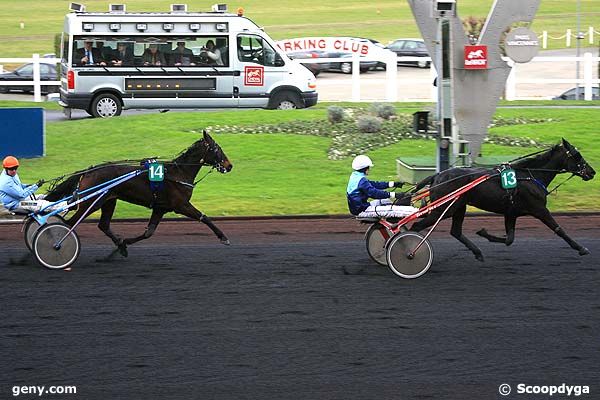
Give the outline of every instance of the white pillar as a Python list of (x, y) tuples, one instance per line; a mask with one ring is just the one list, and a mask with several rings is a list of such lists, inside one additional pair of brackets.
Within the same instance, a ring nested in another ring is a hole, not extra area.
[(360, 90), (360, 57), (357, 53), (353, 53), (352, 58), (352, 101), (359, 102), (361, 97)]
[(386, 58), (386, 101), (390, 102), (394, 102), (398, 101), (398, 93), (397, 72), (398, 74), (397, 65), (397, 55), (393, 52), (389, 51), (385, 58)]
[(508, 66), (511, 67), (511, 70), (508, 77), (506, 82), (505, 93), (505, 99), (508, 101), (512, 101), (516, 99), (516, 88), (517, 64), (512, 60), (508, 60)]
[(571, 45), (571, 29), (567, 29), (566, 36), (566, 47), (570, 47)]
[(548, 35), (547, 31), (543, 31), (542, 36), (542, 48), (545, 49), (547, 48), (547, 41)]
[(33, 64), (33, 76), (34, 102), (42, 102), (41, 95), (41, 88), (40, 69), (39, 54), (33, 54), (32, 58)]
[(586, 52), (583, 57), (583, 63), (584, 91), (584, 100), (588, 101), (592, 101), (592, 81), (593, 77), (592, 70), (593, 70), (592, 53)]

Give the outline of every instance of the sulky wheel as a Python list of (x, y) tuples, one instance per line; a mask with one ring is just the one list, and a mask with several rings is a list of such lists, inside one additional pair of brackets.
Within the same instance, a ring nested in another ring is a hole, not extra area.
[(383, 266), (387, 266), (386, 254), (386, 250), (385, 246), (387, 241), (393, 234), (385, 227), (379, 223), (375, 223), (369, 227), (365, 234), (366, 246), (369, 256), (377, 263)]
[[(80, 250), (80, 241), (77, 235), (74, 231), (70, 232), (70, 227), (62, 223), (50, 223), (39, 228), (33, 240), (33, 251), (36, 258), (43, 266), (52, 269), (63, 269), (69, 267), (78, 257)], [(61, 239), (62, 243), (58, 244)]]
[(433, 250), (428, 240), (425, 240), (415, 253), (411, 254), (414, 250), (423, 240), (423, 236), (415, 232), (400, 232), (392, 237), (387, 244), (387, 251), (386, 253), (388, 266), (398, 276), (409, 279), (416, 278), (424, 274), (430, 267), (433, 261)]
[[(23, 231), (24, 233), (24, 237), (27, 248), (31, 251), (33, 250), (32, 245), (34, 236), (39, 228), (39, 224), (35, 218), (29, 218), (26, 223)], [(65, 222), (63, 218), (59, 215), (55, 215), (48, 218), (47, 223)]]

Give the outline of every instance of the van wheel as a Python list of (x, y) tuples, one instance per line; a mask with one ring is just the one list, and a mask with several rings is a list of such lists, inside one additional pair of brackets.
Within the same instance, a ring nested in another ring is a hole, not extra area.
[(122, 108), (121, 104), (119, 100), (115, 95), (111, 94), (99, 94), (93, 101), (91, 107), (92, 116), (102, 118), (108, 118), (120, 115)]
[(341, 71), (346, 74), (350, 74), (352, 71), (352, 65), (353, 64), (345, 62), (347, 63), (342, 63), (340, 67)]
[(304, 105), (301, 100), (299, 95), (293, 92), (287, 91), (276, 94), (273, 100), (273, 108), (281, 110), (297, 109), (304, 108)]

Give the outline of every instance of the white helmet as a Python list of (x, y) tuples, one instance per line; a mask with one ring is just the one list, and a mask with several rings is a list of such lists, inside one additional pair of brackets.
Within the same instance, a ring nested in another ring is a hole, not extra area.
[(374, 165), (372, 161), (368, 156), (364, 155), (359, 155), (354, 158), (354, 159), (352, 163), (352, 169), (355, 170), (360, 170), (369, 167), (373, 167), (373, 164)]

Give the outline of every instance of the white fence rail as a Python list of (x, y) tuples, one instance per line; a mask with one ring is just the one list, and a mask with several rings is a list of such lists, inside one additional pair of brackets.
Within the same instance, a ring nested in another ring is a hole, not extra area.
[[(429, 96), (421, 96), (418, 100), (427, 101), (435, 101), (437, 93), (432, 83), (437, 73), (432, 64), (427, 78), (416, 79), (412, 78), (406, 79), (398, 78), (398, 71), (396, 62), (421, 61), (425, 59), (421, 57), (391, 57), (385, 60), (356, 56), (349, 59), (329, 58), (296, 59), (301, 63), (329, 63), (352, 62), (352, 78), (347, 80), (331, 82), (319, 81), (319, 85), (351, 85), (351, 100), (356, 102), (366, 100), (361, 94), (360, 62), (369, 61), (385, 62), (387, 67), (384, 79), (370, 79), (369, 83), (382, 83), (384, 87), (383, 93), (378, 94), (376, 99), (371, 98), (367, 100), (398, 102), (398, 89), (416, 85), (429, 88)], [(552, 84), (567, 84), (578, 85), (584, 88), (584, 100), (592, 100), (592, 87), (600, 83), (600, 79), (593, 78), (594, 64), (600, 62), (600, 57), (593, 57), (591, 53), (586, 53), (580, 57), (569, 56), (561, 57), (536, 57), (529, 63), (541, 63), (564, 62), (573, 63), (574, 68), (577, 63), (582, 63), (583, 69), (583, 78), (575, 79), (548, 76), (541, 78), (519, 78), (519, 71), (524, 64), (514, 64), (511, 60), (505, 59), (513, 67), (506, 84), (505, 96), (506, 100), (516, 100), (531, 99), (532, 96), (518, 96), (517, 91), (517, 84), (547, 85)], [(10, 86), (18, 86), (29, 85), (33, 86), (34, 101), (42, 102), (41, 86), (61, 86), (61, 81), (40, 81), (40, 61), (42, 60), (46, 63), (58, 63), (61, 59), (53, 58), (47, 58), (41, 59), (38, 54), (34, 54), (32, 58), (0, 58), (0, 72), (2, 68), (1, 64), (12, 63), (34, 63), (33, 79), (29, 81), (3, 81), (1, 85)], [(340, 96), (339, 101), (348, 101), (347, 96)], [(533, 96), (539, 99), (549, 97), (539, 97)]]
[[(53, 63), (51, 64), (59, 63), (61, 60), (57, 58), (40, 58), (39, 54), (33, 54), (32, 58), (0, 58), (0, 64), (11, 63), (33, 63), (33, 76), (31, 81), (3, 81), (1, 85), (8, 86), (21, 86), (32, 85), (34, 94), (34, 102), (42, 102), (41, 91), (41, 86), (60, 86), (61, 84), (60, 80), (56, 81), (42, 81), (40, 74), (40, 60), (42, 60), (46, 63)], [(2, 64), (0, 66), (0, 73), (3, 69)]]
[(593, 45), (594, 43), (594, 34), (600, 35), (600, 32), (596, 31), (593, 26), (589, 26), (587, 32), (578, 32), (574, 34), (571, 29), (567, 29), (565, 34), (557, 37), (550, 36), (547, 31), (542, 31), (542, 48), (547, 49), (548, 39), (555, 40), (565, 40), (566, 47), (571, 47), (572, 39), (579, 40), (584, 40), (587, 35), (588, 40), (588, 44)]

